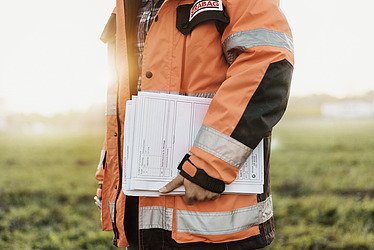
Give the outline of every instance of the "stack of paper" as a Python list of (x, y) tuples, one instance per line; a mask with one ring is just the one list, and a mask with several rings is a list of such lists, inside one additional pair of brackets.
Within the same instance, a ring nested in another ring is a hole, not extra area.
[[(204, 98), (167, 94), (140, 92), (138, 96), (133, 96), (132, 100), (126, 103), (124, 146), (123, 186), (123, 191), (126, 195), (141, 196), (159, 196), (158, 190), (178, 175), (177, 166), (192, 146), (195, 138), (202, 124), (205, 115), (208, 109), (211, 99)], [(231, 184), (226, 186), (225, 193), (262, 193), (264, 177), (263, 148), (262, 140), (241, 169), (237, 179)], [(171, 194), (184, 194), (183, 186)]]

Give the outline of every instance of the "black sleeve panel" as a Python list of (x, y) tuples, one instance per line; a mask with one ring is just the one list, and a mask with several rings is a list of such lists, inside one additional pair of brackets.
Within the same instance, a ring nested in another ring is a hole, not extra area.
[(291, 79), (292, 79), (293, 67), (285, 58), (284, 60), (270, 64), (260, 84), (248, 104), (239, 122), (231, 135), (231, 137), (237, 140), (251, 148), (254, 149), (265, 135), (277, 124), (285, 112), (288, 101)]

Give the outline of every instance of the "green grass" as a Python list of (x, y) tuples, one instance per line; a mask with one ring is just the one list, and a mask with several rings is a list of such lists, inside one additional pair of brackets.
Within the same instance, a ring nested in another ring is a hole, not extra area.
[(307, 119), (303, 120), (289, 120), (282, 123), (274, 131), (275, 148), (272, 155), (272, 167), (271, 171), (277, 234), (276, 240), (270, 249), (374, 249), (374, 121), (329, 121)]
[(100, 232), (99, 213), (93, 202), (93, 196), (96, 191), (96, 183), (94, 175), (98, 161), (98, 156), (102, 142), (102, 137), (93, 135), (71, 136), (12, 136), (0, 135), (0, 249), (108, 249), (111, 245), (111, 233)]
[[(374, 249), (374, 121), (354, 121), (350, 122), (314, 120), (289, 120), (282, 122), (274, 131), (274, 145), (271, 171), (275, 216), (277, 231), (276, 239), (269, 249)], [(110, 249), (112, 236), (110, 232), (100, 232), (99, 215), (92, 198), (96, 189), (94, 175), (102, 142), (101, 133), (84, 135), (34, 136), (20, 136), (0, 134), (0, 249)]]

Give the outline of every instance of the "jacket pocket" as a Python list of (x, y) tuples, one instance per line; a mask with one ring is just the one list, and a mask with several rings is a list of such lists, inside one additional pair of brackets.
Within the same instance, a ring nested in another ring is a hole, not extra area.
[(196, 242), (219, 243), (236, 241), (260, 234), (259, 226), (264, 220), (268, 220), (272, 214), (271, 205), (271, 198), (263, 202), (258, 202), (256, 195), (240, 195), (226, 194), (213, 201), (200, 202), (190, 206), (186, 205), (181, 197), (175, 197), (175, 208), (173, 212), (172, 237), (177, 243), (191, 243)]

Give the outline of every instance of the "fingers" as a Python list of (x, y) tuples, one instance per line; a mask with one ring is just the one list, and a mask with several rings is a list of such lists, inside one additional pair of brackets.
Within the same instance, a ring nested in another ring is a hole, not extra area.
[(96, 196), (94, 197), (95, 203), (101, 211), (102, 208), (102, 203), (101, 199)]
[(192, 205), (195, 201), (193, 197), (189, 197), (186, 195), (182, 196), (182, 197), (184, 201), (187, 205)]
[(215, 200), (220, 197), (220, 194), (213, 194), (213, 193), (208, 195), (200, 194), (190, 194), (186, 192), (186, 193), (183, 197), (184, 200), (186, 204), (191, 205), (195, 203), (196, 202), (210, 201)]
[(220, 195), (221, 194), (211, 192), (190, 181), (184, 178), (185, 194), (183, 198), (186, 204), (190, 205), (196, 202), (201, 202), (206, 201), (213, 200), (217, 199)]
[(183, 197), (184, 202), (188, 205), (192, 205), (193, 203), (197, 201), (197, 197), (195, 196), (195, 192), (191, 188), (187, 188), (185, 185), (185, 195)]
[(183, 198), (186, 204), (191, 205), (196, 202), (201, 202), (206, 201), (213, 200), (217, 199), (220, 195), (221, 194), (211, 192), (202, 188), (199, 186), (191, 182), (180, 175), (179, 175), (170, 182), (159, 190), (160, 193), (165, 194), (169, 193), (170, 192), (183, 185), (185, 186), (185, 194)]
[(210, 200), (215, 200), (220, 197), (220, 194), (215, 193), (215, 194), (210, 197)]
[(170, 182), (159, 190), (159, 192), (165, 194), (170, 192), (174, 190), (184, 184), (183, 183), (184, 178), (180, 175), (179, 175)]

